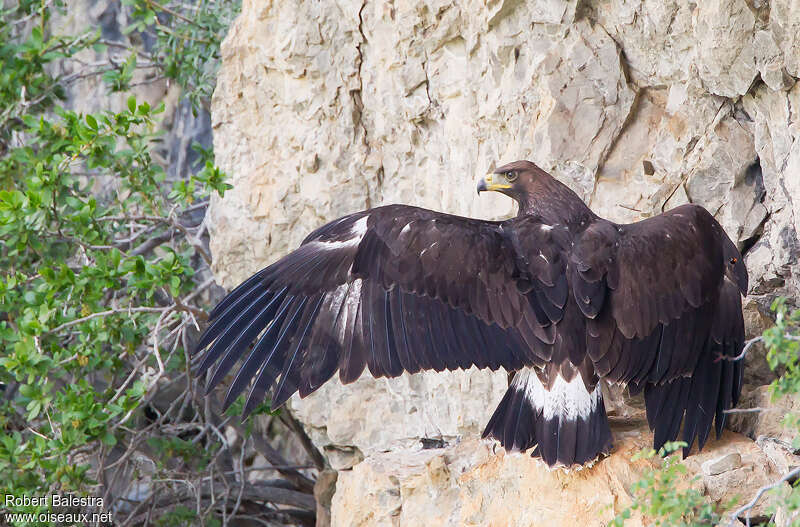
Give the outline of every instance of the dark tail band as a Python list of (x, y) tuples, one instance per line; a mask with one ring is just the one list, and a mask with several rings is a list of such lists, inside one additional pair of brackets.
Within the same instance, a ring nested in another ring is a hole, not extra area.
[(525, 451), (534, 446), (531, 456), (540, 456), (550, 466), (563, 466), (582, 465), (609, 451), (612, 440), (599, 383), (589, 391), (578, 373), (569, 381), (558, 375), (548, 391), (533, 369), (524, 369), (517, 372), (506, 393), (486, 427), (482, 437), (494, 437), (509, 451)]

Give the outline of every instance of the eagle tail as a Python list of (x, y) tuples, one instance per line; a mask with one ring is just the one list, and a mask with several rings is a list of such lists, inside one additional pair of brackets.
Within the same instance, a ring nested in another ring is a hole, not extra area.
[(534, 370), (525, 368), (517, 372), (506, 393), (483, 432), (483, 438), (490, 437), (498, 440), (508, 451), (525, 451), (533, 447), (532, 456), (539, 456), (550, 466), (570, 467), (587, 463), (610, 450), (612, 439), (603, 401), (600, 384), (596, 383), (592, 388), (587, 388), (578, 372), (569, 382), (558, 373), (548, 389)]

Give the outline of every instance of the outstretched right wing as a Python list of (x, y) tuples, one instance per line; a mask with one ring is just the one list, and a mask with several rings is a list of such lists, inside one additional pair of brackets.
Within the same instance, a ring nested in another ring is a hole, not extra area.
[(503, 224), (448, 215), (414, 207), (392, 205), (349, 215), (326, 225), (310, 234), (298, 249), (251, 277), (223, 299), (210, 315), (210, 324), (196, 350), (206, 350), (197, 369), (201, 373), (217, 363), (208, 385), (209, 391), (222, 380), (253, 341), (257, 341), (233, 380), (225, 399), (226, 407), (253, 382), (244, 411), (251, 411), (277, 382), (272, 399), (273, 407), (281, 406), (296, 390), (304, 397), (324, 384), (338, 369), (342, 383), (354, 382), (367, 367), (374, 377), (394, 377), (406, 372), (477, 367), (512, 370), (545, 363), (552, 336), (552, 323), (518, 283), (514, 254), (503, 233)]

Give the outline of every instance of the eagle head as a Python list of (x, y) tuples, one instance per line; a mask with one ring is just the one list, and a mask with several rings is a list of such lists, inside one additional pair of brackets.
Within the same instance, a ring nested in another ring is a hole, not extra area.
[(524, 196), (528, 194), (535, 181), (544, 171), (530, 161), (520, 160), (502, 166), (480, 180), (477, 187), (477, 192), (488, 191), (495, 191), (503, 193), (520, 202)]
[(737, 285), (742, 295), (747, 295), (748, 287), (748, 273), (743, 260), (742, 256), (739, 251), (730, 239), (725, 236), (724, 239), (723, 253), (725, 269), (725, 275), (729, 280)]

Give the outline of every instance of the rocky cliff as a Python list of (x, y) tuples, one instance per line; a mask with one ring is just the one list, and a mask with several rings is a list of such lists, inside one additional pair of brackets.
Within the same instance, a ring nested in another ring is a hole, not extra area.
[[(616, 221), (635, 221), (689, 201), (709, 208), (744, 252), (751, 279), (746, 311), (750, 334), (759, 333), (768, 322), (768, 305), (777, 294), (799, 297), (800, 161), (800, 6), (791, 0), (629, 1), (497, 0), (317, 1), (263, 2), (248, 0), (226, 39), (212, 113), (216, 159), (235, 187), (211, 205), (209, 217), (216, 278), (228, 289), (297, 245), (312, 229), (343, 214), (384, 203), (400, 202), (468, 216), (497, 219), (514, 213), (509, 199), (474, 195), (475, 179), (494, 167), (515, 159), (532, 159), (574, 189), (598, 214)], [(365, 377), (345, 388), (333, 380), (306, 400), (293, 399), (290, 405), (335, 469), (342, 470), (333, 499), (333, 525), (414, 524), (428, 511), (445, 524), (489, 525), (499, 521), (496, 511), (527, 504), (497, 525), (568, 525), (569, 510), (602, 517), (599, 505), (625, 503), (627, 453), (633, 442), (623, 438), (614, 456), (577, 476), (556, 477), (524, 456), (494, 456), (474, 441), (506, 387), (506, 374), (471, 370), (446, 374), (423, 374), (376, 381)], [(553, 515), (529, 502), (549, 487), (584, 488), (600, 497), (595, 505), (575, 501)], [(740, 437), (737, 448), (746, 450), (754, 476), (742, 478), (754, 485), (786, 469), (766, 463), (760, 446)], [(748, 359), (746, 399), (756, 401), (771, 375), (756, 352)], [(739, 429), (757, 438), (760, 418), (739, 419)], [(630, 414), (637, 403), (616, 397), (616, 415)], [(710, 455), (730, 443), (709, 444)]]

